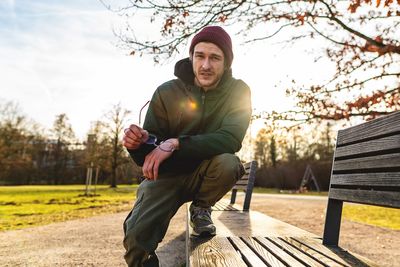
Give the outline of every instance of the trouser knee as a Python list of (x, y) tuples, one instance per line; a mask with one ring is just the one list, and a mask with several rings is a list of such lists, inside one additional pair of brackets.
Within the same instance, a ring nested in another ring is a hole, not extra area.
[(205, 207), (214, 205), (217, 201), (221, 199), (232, 187), (236, 182), (244, 173), (244, 169), (238, 157), (232, 154), (225, 153), (215, 156), (211, 159), (203, 178), (200, 188), (194, 199), (194, 204), (196, 205)]
[(206, 176), (217, 177), (221, 184), (234, 184), (244, 173), (244, 169), (241, 163), (239, 158), (233, 154), (225, 153), (212, 157), (210, 165), (207, 171)]

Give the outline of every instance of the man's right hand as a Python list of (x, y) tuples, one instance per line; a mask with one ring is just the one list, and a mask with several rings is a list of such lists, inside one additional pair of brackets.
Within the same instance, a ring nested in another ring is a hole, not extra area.
[(124, 129), (123, 144), (127, 149), (134, 150), (140, 147), (140, 145), (146, 142), (149, 136), (148, 132), (145, 130), (136, 125), (133, 124), (129, 126), (129, 128)]

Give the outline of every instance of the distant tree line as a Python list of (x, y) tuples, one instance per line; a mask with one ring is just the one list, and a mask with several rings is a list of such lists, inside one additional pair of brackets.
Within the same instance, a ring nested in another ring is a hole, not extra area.
[[(280, 126), (274, 121), (269, 121), (264, 128), (259, 131), (253, 143), (254, 154), (254, 158), (258, 163), (259, 167), (256, 176), (256, 185), (266, 187), (272, 187), (284, 189), (298, 190), (308, 165), (309, 165), (316, 179), (321, 190), (327, 190), (329, 186), (329, 182), (334, 149), (335, 133), (332, 128), (332, 123), (324, 121), (312, 124), (303, 124), (299, 126), (288, 128)], [(316, 189), (313, 183), (307, 185), (308, 189)]]
[(133, 164), (121, 143), (123, 128), (130, 113), (119, 104), (113, 106), (100, 120), (92, 122), (91, 127), (87, 135), (87, 139), (83, 141), (77, 139), (66, 114), (56, 114), (52, 129), (47, 130), (23, 114), (16, 103), (1, 101), (0, 106), (0, 185), (39, 184), (74, 184), (85, 183), (87, 168), (91, 166), (98, 171), (98, 181), (102, 184), (106, 183), (115, 188), (118, 183), (127, 183), (136, 182), (136, 178), (140, 175), (140, 169)]

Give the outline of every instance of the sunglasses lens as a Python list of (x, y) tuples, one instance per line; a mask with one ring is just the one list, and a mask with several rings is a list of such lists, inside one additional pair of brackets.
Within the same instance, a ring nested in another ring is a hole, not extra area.
[(157, 138), (155, 135), (149, 134), (149, 136), (145, 143), (151, 145), (152, 145), (156, 144)]

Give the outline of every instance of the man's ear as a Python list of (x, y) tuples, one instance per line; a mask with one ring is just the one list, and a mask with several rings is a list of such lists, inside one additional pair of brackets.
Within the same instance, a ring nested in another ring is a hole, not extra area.
[(192, 64), (193, 62), (193, 54), (191, 51), (189, 54), (189, 59)]

